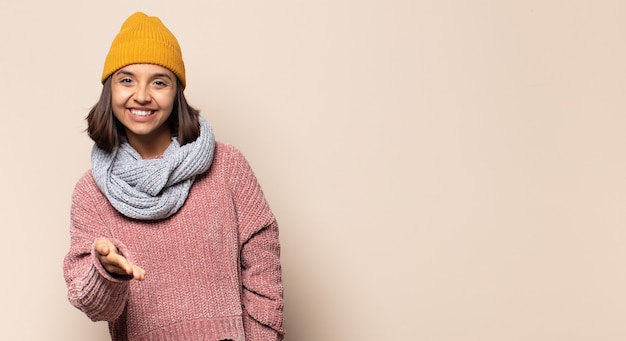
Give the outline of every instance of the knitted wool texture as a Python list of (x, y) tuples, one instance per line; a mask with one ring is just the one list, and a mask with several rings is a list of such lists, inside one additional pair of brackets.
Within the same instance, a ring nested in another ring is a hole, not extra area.
[(201, 133), (195, 141), (180, 146), (177, 139), (173, 138), (171, 143), (164, 153), (163, 158), (149, 159), (143, 159), (139, 153), (125, 140), (110, 153), (103, 150), (94, 145), (92, 151), (92, 171), (94, 178), (100, 189), (107, 197), (112, 205), (121, 213), (131, 218), (146, 220), (154, 220), (166, 218), (176, 213), (184, 203), (197, 174), (203, 173), (209, 169), (213, 157), (215, 140), (212, 128), (201, 115), (199, 119)]
[(176, 38), (158, 17), (149, 16), (141, 12), (136, 12), (126, 19), (112, 43), (106, 58), (101, 79), (102, 84), (112, 74), (119, 69), (130, 64), (144, 63), (160, 65), (172, 71), (178, 78), (182, 84), (183, 90), (186, 86), (186, 80), (185, 67), (180, 46)]
[[(118, 213), (99, 190), (90, 172), (86, 173), (76, 185), (72, 200), (70, 233), (71, 245), (64, 261), (64, 271), (70, 302), (95, 321), (108, 321), (112, 340), (200, 340), (271, 341), (281, 340), (283, 335), (283, 292), (279, 255), (278, 226), (256, 178), (244, 157), (232, 146), (216, 143), (214, 159), (209, 171), (198, 176), (182, 209), (170, 218), (158, 221), (142, 221), (128, 218)], [(146, 270), (145, 281), (125, 281), (114, 278), (105, 271), (95, 255), (93, 242), (102, 237), (110, 239), (130, 261)]]

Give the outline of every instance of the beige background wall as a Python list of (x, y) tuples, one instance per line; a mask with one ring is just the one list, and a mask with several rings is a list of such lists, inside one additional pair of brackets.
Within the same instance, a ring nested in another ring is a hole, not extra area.
[(0, 154), (2, 158), (0, 212), (1, 305), (0, 336), (1, 340), (107, 340), (106, 325), (90, 321), (67, 303), (61, 265), (68, 245), (68, 214), (71, 192), (77, 179), (88, 168), (91, 143), (83, 131), (85, 114), (98, 97), (100, 72), (107, 49), (123, 20), (137, 9), (160, 17), (180, 39), (188, 70), (188, 98), (211, 121), (220, 140), (237, 145), (250, 160), (281, 223), (288, 341), (351, 340), (534, 340), (626, 340), (626, 157), (625, 111), (626, 69), (626, 2), (599, 0), (547, 1), (418, 1), (414, 0), (258, 1), (1, 1), (0, 6)]

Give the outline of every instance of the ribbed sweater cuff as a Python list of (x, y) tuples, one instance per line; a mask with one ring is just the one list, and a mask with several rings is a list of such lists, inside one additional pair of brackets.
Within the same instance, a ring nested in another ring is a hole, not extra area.
[(84, 292), (80, 295), (81, 301), (79, 304), (84, 312), (93, 320), (104, 320), (111, 321), (118, 317), (121, 313), (125, 305), (127, 298), (128, 282), (119, 280), (112, 277), (102, 268), (98, 261), (96, 265), (92, 266), (84, 278)]
[(250, 316), (244, 312), (244, 316), (245, 322), (244, 321), (246, 336), (246, 340), (253, 340), (274, 341), (278, 341), (283, 340), (284, 334), (280, 333), (273, 329), (268, 326), (262, 324), (255, 320)]

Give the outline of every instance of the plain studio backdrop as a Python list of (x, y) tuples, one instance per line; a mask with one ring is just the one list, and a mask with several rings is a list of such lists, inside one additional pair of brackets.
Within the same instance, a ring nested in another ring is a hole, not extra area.
[(84, 132), (86, 114), (101, 93), (99, 79), (107, 50), (125, 18), (137, 10), (160, 17), (179, 39), (188, 71), (187, 99), (213, 124), (218, 139), (241, 148), (253, 167), (280, 222), (285, 292), (287, 341), (364, 340), (520, 341), (525, 340), (626, 340), (626, 133), (625, 100), (626, 84), (626, 2), (595, 0), (552, 1), (370, 0), (304, 1), (3, 1), (0, 5), (0, 74), (1, 142), (0, 255), (2, 262), (0, 340), (107, 341), (106, 323), (92, 322), (67, 302), (61, 264), (69, 243), (68, 230), (70, 199), (75, 182), (89, 167), (91, 142)]

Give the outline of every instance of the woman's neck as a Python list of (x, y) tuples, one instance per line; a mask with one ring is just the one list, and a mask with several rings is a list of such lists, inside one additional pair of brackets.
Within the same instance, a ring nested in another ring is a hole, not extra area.
[(127, 134), (128, 143), (140, 154), (143, 159), (150, 159), (162, 157), (165, 151), (171, 143), (171, 135), (168, 129), (168, 131), (161, 132), (155, 135), (151, 135), (147, 136), (141, 135)]

